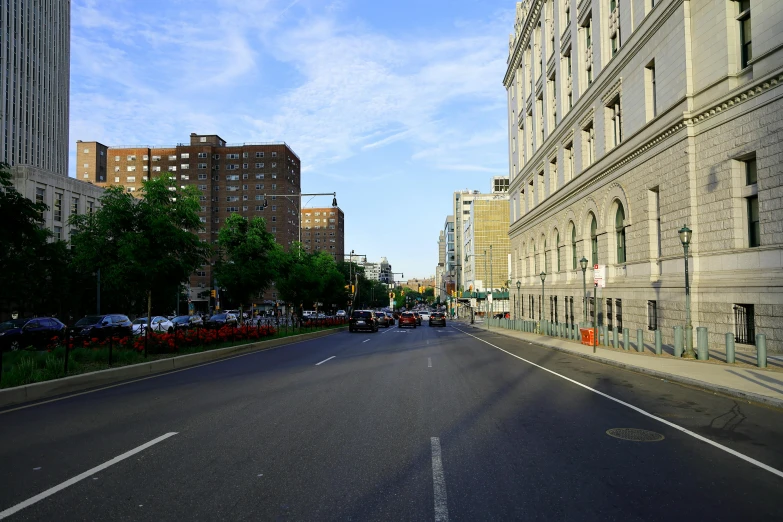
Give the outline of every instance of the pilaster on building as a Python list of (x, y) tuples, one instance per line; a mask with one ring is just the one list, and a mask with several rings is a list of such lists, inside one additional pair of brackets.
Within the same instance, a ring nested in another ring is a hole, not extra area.
[[(780, 194), (783, 176), (779, 163), (783, 123), (783, 11), (779, 2), (705, 0), (697, 3), (678, 0), (529, 0), (517, 3), (515, 27), (509, 39), (508, 67), (503, 80), (508, 100), (511, 279), (521, 283), (520, 316), (572, 324), (582, 319), (585, 305), (606, 326), (644, 330), (646, 342), (652, 342), (655, 330), (663, 330), (664, 342), (670, 342), (672, 327), (685, 324), (684, 253), (678, 232), (685, 224), (693, 230), (690, 258), (693, 325), (708, 327), (710, 343), (723, 344), (725, 333), (734, 333), (739, 349), (754, 351), (755, 334), (765, 333), (769, 351), (783, 353), (783, 200)], [(606, 286), (596, 297), (591, 287), (594, 265), (606, 266)], [(583, 301), (583, 274), (578, 261), (586, 257), (588, 297)], [(541, 273), (545, 272), (546, 302), (540, 299)]]

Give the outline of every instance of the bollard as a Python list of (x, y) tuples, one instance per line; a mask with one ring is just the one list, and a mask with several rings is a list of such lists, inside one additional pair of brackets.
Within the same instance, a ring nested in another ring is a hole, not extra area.
[(758, 334), (756, 335), (757, 357), (757, 366), (760, 368), (767, 368), (766, 334)]
[(637, 329), (637, 352), (643, 353), (644, 351), (644, 343), (643, 332), (641, 329)]
[(661, 331), (656, 329), (655, 332), (655, 354), (657, 355), (661, 355), (662, 353), (662, 340)]
[(684, 341), (683, 330), (683, 326), (674, 326), (674, 357), (682, 357)]
[(726, 351), (726, 362), (731, 364), (735, 363), (735, 341), (733, 333), (725, 333)]
[(629, 351), (630, 345), (629, 333), (629, 329), (627, 328), (623, 328), (623, 348), (625, 351)]
[(619, 346), (619, 333), (617, 325), (616, 324), (613, 328), (613, 348), (618, 350)]
[(708, 331), (706, 327), (697, 327), (697, 356), (698, 360), (709, 360), (708, 337)]

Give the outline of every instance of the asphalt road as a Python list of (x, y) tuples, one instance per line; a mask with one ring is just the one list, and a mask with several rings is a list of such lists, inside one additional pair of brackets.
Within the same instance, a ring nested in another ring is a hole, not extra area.
[[(0, 516), (15, 520), (441, 520), (782, 520), (783, 412), (746, 403), (566, 355), (455, 322), (445, 328), (389, 329), (374, 333), (343, 333), (25, 408), (0, 411)], [(656, 442), (629, 441), (606, 435), (613, 428), (646, 429), (664, 437)]]

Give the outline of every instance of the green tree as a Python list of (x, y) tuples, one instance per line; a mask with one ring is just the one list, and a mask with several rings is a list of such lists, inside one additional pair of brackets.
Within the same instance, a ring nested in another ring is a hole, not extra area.
[(300, 243), (295, 243), (289, 252), (280, 252), (279, 272), (276, 281), (276, 288), (280, 297), (285, 301), (294, 305), (299, 311), (300, 317), (303, 307), (310, 307), (317, 308), (316, 303), (322, 302), (327, 309), (333, 304), (339, 307), (344, 306), (347, 300), (347, 293), (345, 289), (347, 273), (345, 276), (330, 254), (323, 252), (319, 252), (312, 254), (305, 252)]
[(193, 187), (179, 189), (171, 173), (165, 173), (161, 176), (144, 182), (141, 199), (136, 199), (119, 187), (109, 188), (101, 199), (101, 207), (93, 214), (73, 216), (71, 223), (77, 230), (71, 239), (74, 251), (74, 267), (92, 273), (100, 269), (102, 285), (115, 292), (121, 292), (133, 299), (128, 304), (136, 304), (140, 293), (146, 301), (146, 315), (151, 321), (153, 293), (158, 292), (169, 296), (174, 294), (179, 284), (187, 280), (194, 271), (205, 263), (212, 249), (199, 239), (195, 232), (201, 228), (198, 212), (200, 191)]
[(229, 301), (242, 308), (253, 296), (263, 293), (270, 285), (276, 276), (279, 259), (277, 252), (279, 248), (275, 241), (274, 235), (266, 231), (266, 224), (263, 218), (256, 217), (249, 221), (239, 214), (231, 214), (218, 234), (219, 251), (215, 267), (215, 276), (219, 285), (227, 291)]

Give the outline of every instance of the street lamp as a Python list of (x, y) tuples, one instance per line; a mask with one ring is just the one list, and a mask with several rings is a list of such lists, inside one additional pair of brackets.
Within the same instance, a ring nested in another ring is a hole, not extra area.
[(517, 319), (518, 313), (518, 308), (521, 303), (519, 296), (520, 289), (521, 287), (521, 282), (518, 280), (516, 283), (517, 290), (517, 294), (515, 306), (515, 320)]
[[(484, 277), (486, 277), (487, 267), (486, 268), (487, 256), (487, 252), (485, 249), (483, 254), (466, 254), (465, 259), (466, 264), (470, 257), (484, 257), (484, 269), (485, 267)], [(486, 304), (487, 294), (486, 281), (484, 285), (485, 297), (485, 316), (486, 314)], [(485, 317), (486, 328), (489, 329), (489, 318)], [(492, 245), (490, 245), (490, 260), (492, 253)], [(492, 276), (489, 278), (492, 279)]]
[(546, 277), (546, 273), (542, 271), (540, 274), (540, 276), (542, 284), (542, 296), (541, 305), (539, 309), (539, 322), (542, 323), (543, 321), (542, 316), (543, 318), (543, 311), (545, 302), (544, 299), (545, 292), (544, 288), (544, 284)]
[(587, 323), (587, 305), (586, 282), (586, 269), (588, 264), (588, 260), (583, 256), (579, 261), (581, 269), (583, 273), (583, 308), (584, 316), (583, 323)]
[(679, 230), (679, 236), (684, 249), (685, 273), (686, 316), (685, 334), (686, 346), (686, 350), (682, 357), (690, 359), (696, 358), (693, 348), (693, 342), (690, 305), (689, 269), (688, 252), (692, 236), (692, 231), (684, 224), (683, 228)]
[[(333, 197), (332, 204), (333, 208), (338, 206), (336, 198), (336, 192), (332, 193), (308, 193), (289, 195), (281, 195), (281, 197), (290, 198), (299, 198), (300, 202), (300, 206), (299, 210), (300, 214), (297, 220), (299, 230), (298, 235), (298, 241), (301, 245), (301, 197), (308, 197), (325, 196), (332, 195)], [(265, 193), (262, 207), (265, 208), (268, 206), (267, 197)]]

